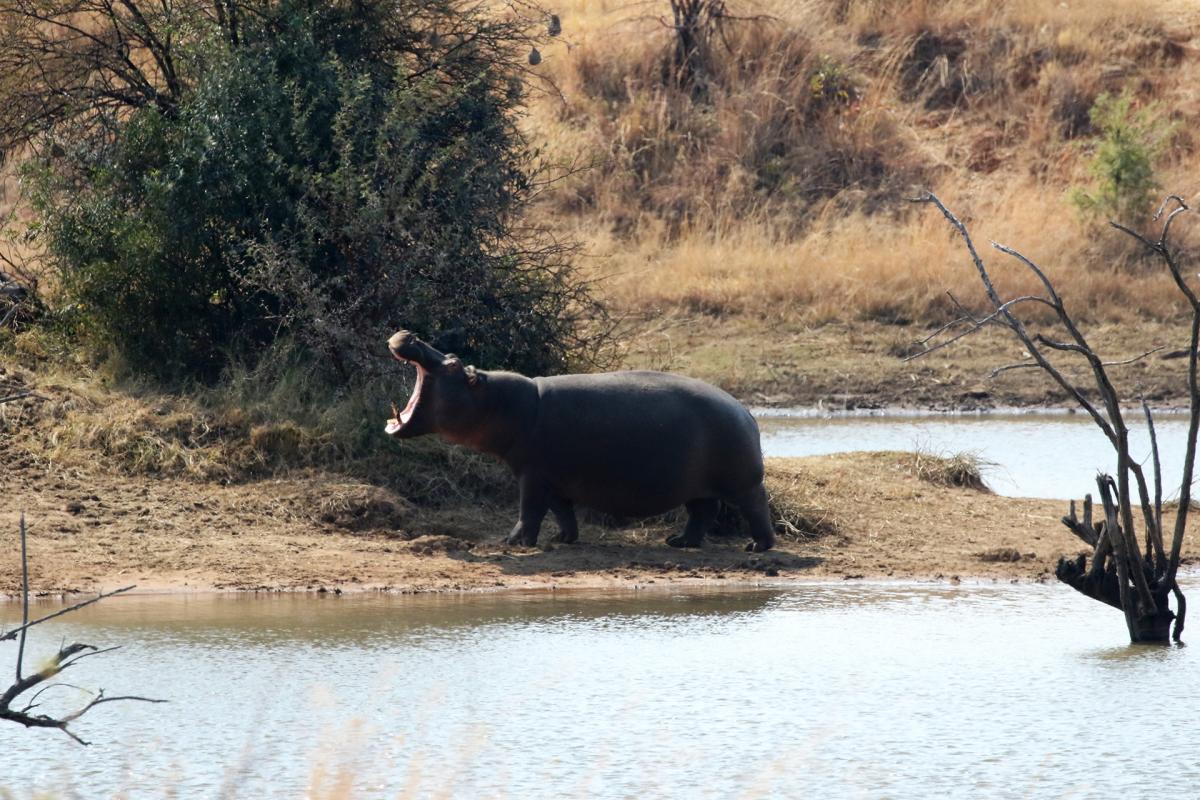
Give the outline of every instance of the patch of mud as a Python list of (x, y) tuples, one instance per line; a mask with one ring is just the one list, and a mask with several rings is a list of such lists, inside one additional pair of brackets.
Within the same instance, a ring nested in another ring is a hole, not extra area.
[(434, 534), (419, 536), (400, 545), (398, 549), (407, 552), (419, 555), (429, 555), (465, 552), (474, 549), (475, 543), (451, 536)]

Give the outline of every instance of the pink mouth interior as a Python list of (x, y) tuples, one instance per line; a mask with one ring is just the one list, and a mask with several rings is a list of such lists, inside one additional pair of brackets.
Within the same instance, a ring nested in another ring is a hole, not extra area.
[(404, 409), (399, 412), (398, 417), (394, 417), (388, 420), (385, 430), (387, 434), (394, 434), (400, 431), (411, 419), (419, 402), (425, 371), (417, 362), (410, 362), (416, 369), (416, 382), (412, 393)]

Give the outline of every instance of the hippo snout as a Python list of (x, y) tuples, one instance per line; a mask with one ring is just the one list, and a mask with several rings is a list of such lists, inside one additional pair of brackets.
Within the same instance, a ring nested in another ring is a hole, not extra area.
[(401, 330), (392, 335), (388, 341), (388, 347), (393, 356), (400, 360), (420, 365), (424, 368), (431, 371), (437, 369), (445, 359), (446, 355), (428, 344), (409, 331)]
[(388, 341), (388, 346), (393, 355), (411, 360), (411, 356), (405, 356), (406, 352), (411, 352), (411, 346), (417, 338), (411, 331), (402, 330), (393, 334)]

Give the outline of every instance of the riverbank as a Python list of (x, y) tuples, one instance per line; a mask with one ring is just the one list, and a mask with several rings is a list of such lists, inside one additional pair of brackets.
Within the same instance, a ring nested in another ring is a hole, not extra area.
[[(851, 409), (894, 408), (945, 411), (971, 411), (1006, 408), (1075, 408), (1068, 397), (1039, 369), (1011, 369), (991, 378), (994, 369), (1031, 360), (1010, 331), (989, 328), (928, 355), (915, 357), (927, 347), (920, 342), (935, 331), (919, 324), (891, 324), (867, 320), (815, 324), (801, 313), (786, 310), (774, 315), (708, 315), (664, 310), (662, 314), (632, 319), (622, 362), (629, 368), (665, 369), (712, 381), (751, 406)], [(1131, 323), (1112, 322), (1081, 326), (1090, 343), (1106, 361), (1115, 362), (1156, 351), (1131, 363), (1109, 367), (1110, 375), (1122, 397), (1132, 404), (1142, 397), (1157, 407), (1184, 407), (1187, 403), (1187, 361), (1178, 354), (1187, 347), (1187, 325), (1144, 319)], [(1053, 361), (1088, 394), (1092, 381), (1086, 362), (1070, 353)]]
[[(234, 427), (227, 415), (155, 395), (126, 394), (95, 381), (68, 386), (19, 367), (7, 372), (14, 394), (31, 393), (0, 408), (0, 465), (6, 491), (0, 517), (0, 592), (13, 593), (20, 584), (15, 531), (21, 510), (29, 519), (32, 584), (39, 593), (80, 592), (135, 583), (144, 591), (276, 590), (425, 592), (498, 589), (589, 588), (827, 579), (1050, 580), (1059, 557), (1083, 551), (1059, 522), (1065, 502), (1008, 498), (950, 484), (937, 458), (899, 453), (860, 453), (770, 461), (768, 484), (775, 504), (799, 527), (768, 554), (748, 556), (739, 537), (711, 539), (701, 551), (674, 551), (662, 542), (681, 520), (615, 528), (584, 522), (580, 545), (521, 549), (498, 545), (515, 517), (505, 473), (461, 455), (439, 468), (494, 487), (488, 493), (417, 506), (392, 488), (386, 476), (322, 466), (299, 469), (289, 463), (305, 442), (278, 443), (285, 426)], [(711, 380), (750, 405), (955, 410), (1066, 405), (1037, 370), (1013, 370), (988, 381), (992, 367), (1020, 361), (1023, 354), (1002, 331), (988, 331), (923, 359), (903, 361), (927, 329), (870, 322), (807, 325), (801, 320), (675, 314), (641, 322), (622, 356), (623, 366), (667, 369)], [(1112, 371), (1126, 398), (1144, 396), (1157, 406), (1182, 405), (1186, 360), (1155, 355)], [(1147, 321), (1135, 326), (1101, 326), (1089, 332), (1107, 359), (1116, 360), (1160, 346), (1172, 351), (1178, 329)], [(548, 519), (543, 542), (557, 532)]]
[(784, 535), (775, 551), (753, 556), (743, 553), (741, 538), (715, 538), (695, 552), (667, 548), (662, 540), (677, 523), (656, 523), (618, 529), (584, 523), (579, 545), (550, 544), (555, 526), (547, 522), (541, 548), (511, 548), (497, 544), (516, 513), (509, 507), (419, 511), (384, 489), (326, 475), (308, 474), (226, 486), (204, 481), (131, 479), (98, 468), (24, 469), (0, 514), (5, 546), (0, 553), (0, 592), (12, 594), (20, 584), (15, 531), (20, 508), (28, 519), (31, 584), (38, 593), (84, 592), (136, 583), (145, 592), (242, 591), (384, 591), (407, 592), (712, 584), (821, 579), (1048, 580), (1059, 557), (1084, 550), (1057, 520), (1065, 510), (1063, 502), (1005, 498), (980, 490), (934, 483), (943, 477), (911, 453), (857, 453), (768, 462), (774, 502), (803, 504), (821, 535)]

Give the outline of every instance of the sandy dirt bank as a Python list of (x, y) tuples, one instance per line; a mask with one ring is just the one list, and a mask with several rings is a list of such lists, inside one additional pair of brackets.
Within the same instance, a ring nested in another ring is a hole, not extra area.
[[(406, 592), (554, 587), (566, 588), (801, 579), (924, 579), (1047, 580), (1059, 557), (1083, 550), (1057, 520), (1065, 508), (1061, 502), (1003, 498), (973, 489), (934, 485), (918, 477), (909, 454), (859, 454), (770, 461), (769, 470), (775, 493), (796, 492), (827, 524), (823, 536), (783, 538), (775, 551), (748, 557), (737, 538), (717, 538), (698, 551), (679, 551), (662, 544), (670, 525), (660, 524), (617, 529), (585, 524), (579, 545), (547, 545), (539, 549), (509, 548), (496, 543), (511, 523), (511, 509), (421, 513), (381, 489), (317, 474), (228, 486), (181, 480), (132, 480), (97, 469), (22, 469), (23, 479), (5, 499), (0, 519), (0, 591), (11, 593), (18, 587), (17, 514), (24, 509), (28, 520), (32, 583), (38, 592), (56, 593), (106, 589), (134, 583), (146, 591), (265, 590), (347, 591), (377, 589)], [(542, 539), (549, 539), (555, 528), (549, 523)]]
[[(776, 503), (800, 509), (818, 535), (784, 535), (775, 551), (748, 557), (739, 537), (711, 539), (701, 551), (674, 551), (662, 542), (681, 521), (614, 528), (585, 523), (578, 545), (519, 549), (498, 544), (516, 516), (514, 508), (472, 506), (437, 510), (419, 509), (392, 491), (342, 475), (313, 470), (280, 470), (275, 478), (235, 482), (134, 473), (89, 450), (59, 462), (23, 445), (25, 435), (54, 436), (56, 423), (10, 402), (0, 426), (0, 593), (13, 593), (19, 586), (17, 519), (22, 510), (27, 515), (33, 587), (47, 593), (86, 591), (134, 583), (148, 591), (267, 590), (351, 590), (432, 591), (829, 579), (1048, 580), (1058, 559), (1084, 549), (1059, 522), (1065, 502), (995, 497), (987, 492), (930, 482), (909, 453), (863, 453), (769, 462), (769, 485)], [(901, 358), (921, 329), (872, 323), (810, 327), (798, 323), (690, 317), (666, 320), (632, 340), (625, 364), (666, 368), (714, 381), (751, 405), (950, 408), (1056, 405), (1062, 402), (1035, 370), (1016, 370), (995, 381), (986, 380), (989, 368), (1021, 359), (1010, 339), (992, 334), (971, 339), (954, 352), (907, 364)], [(1179, 404), (1185, 361), (1155, 356), (1115, 372), (1127, 391), (1137, 389), (1157, 405)], [(1099, 337), (1116, 356), (1173, 343), (1173, 328), (1148, 323), (1127, 334), (1113, 327)], [(54, 394), (27, 374), (28, 388)], [(549, 519), (542, 538), (547, 543), (557, 531)], [(1196, 555), (1191, 534), (1184, 553)]]

